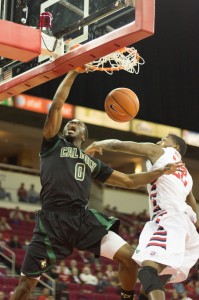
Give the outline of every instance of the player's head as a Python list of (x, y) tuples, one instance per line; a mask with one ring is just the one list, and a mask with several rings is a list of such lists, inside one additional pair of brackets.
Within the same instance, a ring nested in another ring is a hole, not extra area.
[(184, 156), (186, 152), (187, 148), (187, 146), (184, 140), (180, 137), (176, 135), (172, 134), (168, 134), (167, 136), (162, 138), (157, 144), (162, 148), (171, 147), (175, 148), (181, 155), (182, 156)]
[(88, 137), (88, 130), (85, 124), (79, 120), (78, 119), (74, 119), (70, 121), (65, 125), (65, 126), (63, 130), (63, 134), (67, 141), (72, 142), (79, 139), (82, 145), (87, 139)]

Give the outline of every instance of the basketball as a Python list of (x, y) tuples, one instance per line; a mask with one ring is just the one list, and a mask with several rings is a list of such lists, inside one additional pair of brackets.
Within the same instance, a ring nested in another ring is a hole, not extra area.
[(120, 122), (127, 122), (133, 119), (137, 114), (139, 110), (139, 101), (137, 95), (131, 90), (130, 89), (121, 87), (122, 88), (117, 88), (111, 91), (107, 96), (105, 100), (104, 107), (107, 114), (113, 121)]

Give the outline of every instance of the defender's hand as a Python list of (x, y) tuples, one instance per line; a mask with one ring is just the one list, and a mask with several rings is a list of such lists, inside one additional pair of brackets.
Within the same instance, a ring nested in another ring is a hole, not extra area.
[(184, 170), (184, 166), (185, 164), (181, 162), (177, 162), (179, 163), (169, 164), (167, 164), (164, 168), (164, 174), (169, 175), (175, 173), (177, 171), (183, 172)]
[(85, 153), (90, 155), (93, 156), (96, 154), (94, 153), (100, 153), (98, 154), (103, 155), (103, 149), (98, 147), (96, 147), (92, 144), (90, 145), (85, 149)]

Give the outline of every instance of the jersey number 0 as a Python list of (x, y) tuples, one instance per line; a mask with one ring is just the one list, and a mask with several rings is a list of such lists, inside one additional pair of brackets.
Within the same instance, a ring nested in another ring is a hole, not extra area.
[(85, 164), (81, 163), (77, 163), (75, 166), (75, 179), (79, 181), (83, 181), (85, 177), (85, 171), (86, 169)]

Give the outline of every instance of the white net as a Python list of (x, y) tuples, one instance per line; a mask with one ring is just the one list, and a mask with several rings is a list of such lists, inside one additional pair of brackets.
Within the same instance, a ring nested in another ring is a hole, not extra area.
[(126, 47), (119, 50), (109, 54), (94, 61), (88, 64), (89, 72), (98, 71), (104, 71), (110, 75), (112, 75), (114, 71), (124, 70), (130, 73), (133, 73), (138, 74), (140, 70), (140, 65), (143, 65), (145, 62), (143, 58), (138, 54), (136, 49), (132, 47)]

